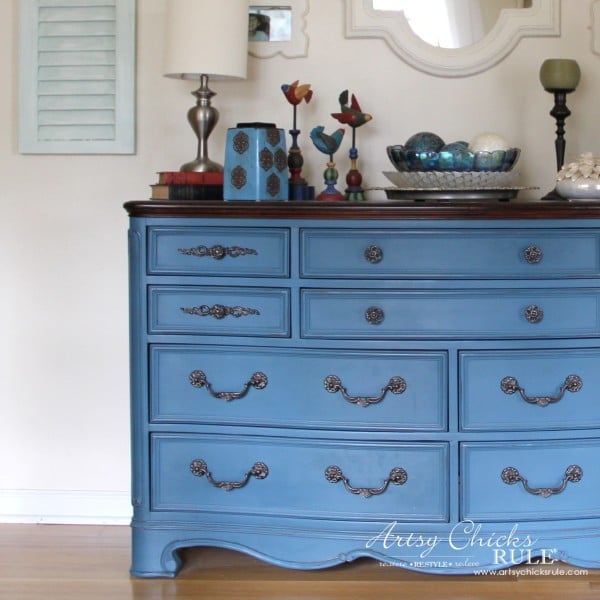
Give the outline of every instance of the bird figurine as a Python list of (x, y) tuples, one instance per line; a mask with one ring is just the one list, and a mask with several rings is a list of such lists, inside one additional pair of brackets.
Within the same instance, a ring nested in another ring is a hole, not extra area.
[(310, 137), (317, 149), (325, 154), (329, 155), (329, 160), (323, 175), (326, 187), (316, 198), (317, 201), (337, 201), (344, 200), (344, 195), (335, 188), (339, 174), (333, 158), (334, 153), (339, 149), (345, 133), (343, 128), (338, 129), (331, 134), (325, 134), (323, 126), (315, 126), (310, 133)]
[(354, 94), (352, 94), (351, 103), (349, 106), (348, 102), (349, 90), (344, 90), (339, 97), (339, 101), (341, 108), (341, 112), (336, 113), (332, 113), (332, 116), (342, 124), (346, 124), (354, 128), (360, 127), (372, 119), (372, 115), (363, 112)]
[(349, 105), (349, 94), (348, 90), (344, 90), (339, 96), (339, 100), (341, 111), (337, 113), (332, 113), (332, 116), (341, 123), (349, 125), (352, 129), (352, 146), (349, 152), (349, 156), (351, 163), (350, 169), (346, 176), (346, 181), (348, 186), (345, 192), (347, 200), (354, 201), (362, 201), (365, 199), (362, 184), (362, 176), (358, 169), (358, 160), (359, 154), (356, 145), (356, 129), (373, 119), (372, 115), (363, 112), (353, 93)]
[(330, 156), (330, 160), (333, 160), (333, 155), (339, 148), (343, 139), (345, 132), (343, 128), (338, 129), (330, 135), (324, 133), (324, 126), (316, 126), (310, 131), (310, 136), (316, 148), (320, 151)]
[(299, 79), (290, 84), (283, 84), (281, 88), (288, 102), (294, 106), (300, 104), (303, 100), (308, 104), (312, 98), (314, 92), (310, 89), (312, 84), (305, 84), (299, 85)]
[(281, 85), (281, 89), (287, 101), (291, 104), (293, 111), (293, 121), (292, 128), (289, 132), (292, 138), (292, 143), (288, 151), (288, 164), (290, 175), (289, 182), (289, 200), (295, 200), (312, 199), (312, 189), (303, 177), (301, 173), (304, 161), (298, 142), (298, 138), (301, 132), (297, 126), (297, 109), (301, 102), (309, 103), (313, 95), (311, 88), (311, 84), (299, 84), (299, 79), (289, 84), (285, 84)]

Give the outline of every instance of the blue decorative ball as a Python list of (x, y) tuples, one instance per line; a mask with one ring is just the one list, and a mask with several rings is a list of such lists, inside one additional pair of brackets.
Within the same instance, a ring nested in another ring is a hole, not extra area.
[(413, 151), (418, 153), (425, 152), (439, 152), (445, 144), (444, 140), (436, 134), (431, 132), (420, 132), (411, 136), (406, 142), (404, 146), (407, 151)]

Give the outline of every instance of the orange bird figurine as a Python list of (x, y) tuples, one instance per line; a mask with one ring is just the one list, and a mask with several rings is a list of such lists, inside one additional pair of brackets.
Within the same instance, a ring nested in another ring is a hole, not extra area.
[(312, 84), (305, 84), (299, 85), (299, 80), (297, 80), (290, 84), (284, 84), (280, 87), (289, 103), (295, 106), (299, 104), (303, 99), (307, 104), (312, 98), (314, 92), (310, 89)]

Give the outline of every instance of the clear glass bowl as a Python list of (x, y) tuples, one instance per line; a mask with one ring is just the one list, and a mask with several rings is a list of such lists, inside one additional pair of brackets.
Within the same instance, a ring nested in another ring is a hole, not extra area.
[(420, 151), (409, 149), (402, 145), (389, 145), (386, 149), (387, 154), (394, 167), (400, 172), (423, 172), (436, 171), (467, 172), (507, 172), (512, 170), (520, 155), (520, 148), (512, 148), (505, 150), (472, 152), (460, 145), (450, 150), (442, 150), (438, 152), (426, 151)]

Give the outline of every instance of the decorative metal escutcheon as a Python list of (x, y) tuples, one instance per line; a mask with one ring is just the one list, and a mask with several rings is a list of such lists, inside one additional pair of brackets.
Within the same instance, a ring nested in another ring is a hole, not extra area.
[(205, 317), (206, 316), (211, 316), (219, 320), (229, 316), (239, 318), (243, 316), (256, 315), (260, 315), (259, 309), (241, 307), (241, 306), (228, 307), (220, 304), (213, 305), (215, 306), (201, 305), (202, 306), (188, 308), (182, 307), (180, 310), (186, 314)]
[(530, 305), (525, 309), (524, 314), (527, 321), (533, 324), (539, 323), (543, 320), (544, 316), (544, 311), (539, 306), (535, 305)]
[(350, 396), (342, 383), (341, 379), (336, 375), (328, 375), (324, 381), (324, 386), (327, 392), (332, 393), (340, 392), (345, 400), (352, 404), (356, 404), (362, 407), (367, 407), (381, 402), (389, 391), (394, 394), (401, 394), (405, 392), (407, 388), (406, 380), (399, 376), (394, 376), (389, 381), (382, 389), (380, 394), (372, 397)]
[(221, 260), (227, 256), (234, 258), (247, 255), (257, 255), (258, 253), (255, 249), (249, 248), (245, 248), (237, 246), (227, 247), (220, 245), (215, 245), (211, 247), (208, 247), (204, 245), (200, 245), (196, 247), (187, 249), (179, 249), (178, 252), (184, 255), (199, 257), (209, 257), (217, 260)]
[(543, 257), (543, 251), (538, 247), (533, 245), (528, 247), (523, 251), (523, 255), (527, 263), (531, 264), (535, 264), (540, 263)]
[(511, 395), (518, 392), (525, 401), (531, 404), (535, 404), (542, 407), (559, 402), (564, 396), (565, 392), (575, 393), (581, 391), (583, 384), (582, 378), (577, 375), (568, 375), (565, 379), (558, 392), (555, 396), (528, 396), (515, 377), (509, 376), (503, 378), (500, 384), (501, 390), (506, 394)]
[(385, 317), (384, 311), (378, 307), (369, 307), (365, 312), (365, 318), (367, 322), (373, 325), (378, 325), (382, 323)]
[(533, 488), (529, 486), (527, 479), (522, 476), (516, 468), (512, 467), (506, 467), (501, 474), (501, 478), (504, 483), (511, 485), (521, 482), (526, 492), (533, 495), (537, 495), (546, 498), (563, 492), (569, 482), (574, 483), (580, 482), (583, 476), (583, 471), (581, 467), (577, 465), (571, 465), (566, 470), (562, 481), (560, 485), (556, 487), (547, 487)]
[(325, 471), (325, 479), (331, 483), (336, 483), (343, 482), (346, 490), (353, 494), (359, 495), (364, 498), (369, 498), (373, 496), (382, 494), (386, 491), (390, 483), (397, 485), (404, 485), (408, 479), (407, 471), (400, 467), (394, 467), (390, 472), (389, 476), (384, 481), (383, 485), (378, 488), (356, 488), (350, 485), (348, 478), (344, 475), (340, 467), (336, 465), (330, 465)]
[(373, 245), (369, 245), (366, 249), (364, 253), (365, 258), (369, 263), (374, 264), (380, 263), (383, 259), (383, 250), (379, 246)]
[(206, 462), (202, 459), (194, 459), (190, 465), (190, 469), (193, 475), (199, 477), (205, 476), (211, 485), (225, 491), (230, 491), (244, 487), (252, 477), (260, 480), (264, 479), (268, 476), (269, 472), (268, 466), (262, 462), (255, 462), (251, 469), (246, 473), (241, 481), (237, 482), (216, 481), (209, 470)]
[(194, 370), (189, 376), (190, 385), (201, 390), (204, 386), (213, 397), (227, 402), (242, 398), (247, 395), (248, 391), (252, 388), (259, 390), (266, 388), (268, 381), (267, 376), (261, 372), (255, 372), (245, 384), (242, 390), (238, 392), (216, 392), (208, 381), (204, 372), (200, 370)]

